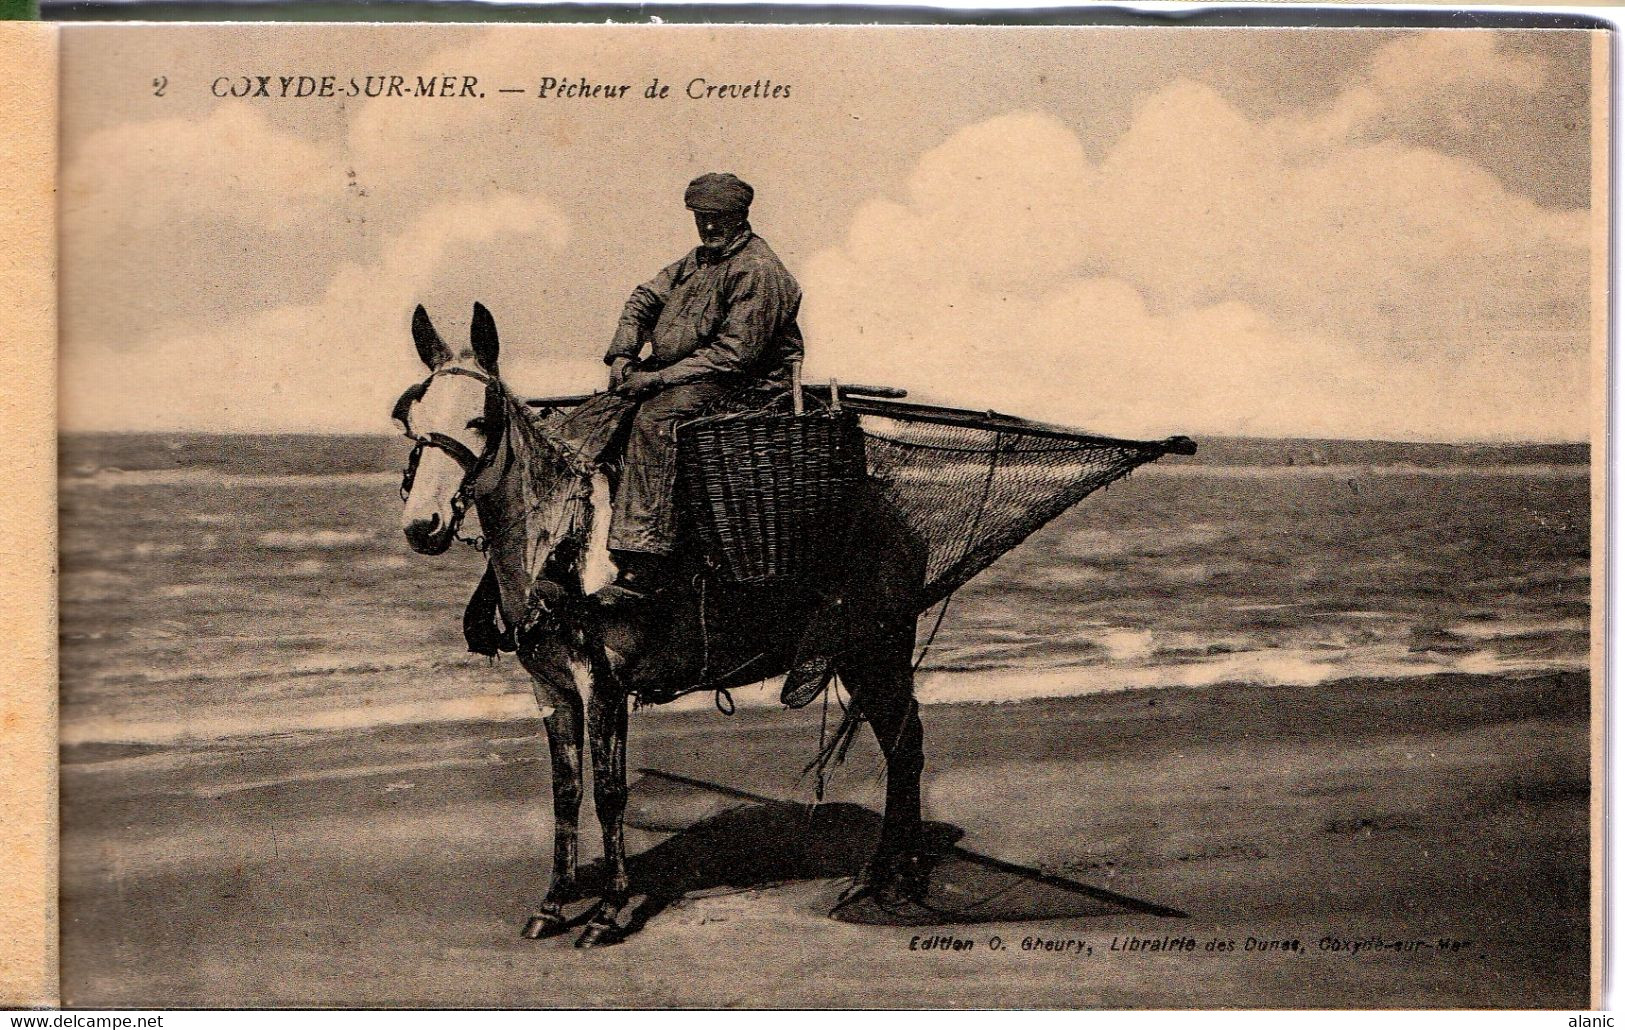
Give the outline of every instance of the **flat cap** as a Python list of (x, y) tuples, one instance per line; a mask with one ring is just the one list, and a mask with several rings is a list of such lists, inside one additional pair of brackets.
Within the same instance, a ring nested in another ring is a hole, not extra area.
[(694, 211), (714, 213), (747, 213), (755, 193), (751, 186), (730, 173), (708, 173), (693, 180), (687, 187), (684, 198), (686, 207)]

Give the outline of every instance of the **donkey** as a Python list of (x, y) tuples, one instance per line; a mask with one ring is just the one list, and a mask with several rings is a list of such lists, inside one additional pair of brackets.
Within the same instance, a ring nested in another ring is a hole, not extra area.
[(864, 531), (832, 572), (840, 590), (771, 591), (726, 588), (695, 579), (656, 608), (628, 610), (593, 606), (589, 595), (617, 574), (607, 548), (609, 480), (603, 471), (582, 461), (552, 423), (516, 398), (500, 379), (498, 330), (488, 309), (475, 303), (469, 348), (452, 351), (420, 305), (413, 316), (413, 342), (430, 375), (400, 398), (394, 414), (416, 445), (403, 478), (403, 532), (414, 551), (436, 555), (451, 546), (467, 507), (477, 510), (506, 625), (518, 628), (517, 651), (544, 717), (551, 759), (554, 818), (553, 860), (547, 893), (522, 930), (529, 940), (559, 935), (573, 928), (563, 906), (586, 897), (577, 880), (578, 815), (583, 791), (583, 735), (590, 746), (596, 812), (602, 831), (607, 880), (575, 946), (585, 948), (619, 943), (629, 932), (622, 924), (631, 896), (622, 823), (627, 797), (626, 752), (629, 698), (654, 704), (695, 688), (724, 689), (778, 675), (810, 655), (840, 677), (879, 741), (887, 769), (886, 802), (879, 843), (856, 888), (885, 900), (923, 891), (924, 863), (920, 853), (923, 735), (913, 690), (914, 594), (924, 573), (918, 545), (872, 490), (861, 499), (854, 520)]

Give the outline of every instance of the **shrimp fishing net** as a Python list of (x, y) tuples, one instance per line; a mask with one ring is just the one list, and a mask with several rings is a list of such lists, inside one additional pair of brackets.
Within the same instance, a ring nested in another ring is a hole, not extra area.
[(992, 414), (958, 413), (951, 421), (924, 420), (909, 409), (925, 406), (895, 406), (853, 399), (848, 405), (862, 414), (868, 470), (872, 480), (926, 547), (924, 608), (941, 601), (1033, 533), (1083, 499), (1167, 453), (1192, 453), (1195, 447), (1181, 436), (1160, 441), (1132, 441), (1096, 436)]
[[(891, 388), (841, 387), (841, 405), (830, 404), (828, 388), (808, 388), (808, 412), (791, 415), (789, 395), (778, 390), (730, 397), (714, 411), (679, 428), (681, 477), (701, 541), (725, 581), (744, 583), (789, 582), (842, 548), (852, 484), (862, 477), (859, 454), (890, 518), (896, 518), (924, 557), (923, 588), (917, 596), (918, 611), (942, 601), (1009, 550), (1081, 500), (1167, 453), (1194, 453), (1195, 445), (1182, 436), (1153, 442), (1117, 439), (1001, 414), (880, 399), (873, 392), (903, 393)], [(606, 441), (632, 411), (631, 403), (597, 405), (610, 414), (597, 434)], [(528, 402), (546, 409), (573, 408), (589, 398), (571, 397)]]

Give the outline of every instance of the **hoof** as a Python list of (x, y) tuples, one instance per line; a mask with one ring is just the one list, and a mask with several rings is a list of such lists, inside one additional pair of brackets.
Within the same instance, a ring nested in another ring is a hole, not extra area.
[(589, 913), (585, 911), (579, 911), (573, 916), (566, 914), (566, 905), (580, 897), (573, 889), (551, 890), (527, 921), (521, 933), (523, 939), (538, 940), (557, 936), (567, 932), (585, 921)]
[(575, 942), (575, 947), (581, 949), (608, 947), (622, 942), (626, 937), (626, 932), (614, 924), (595, 919), (587, 924)]
[(556, 936), (565, 932), (570, 928), (571, 923), (559, 909), (544, 908), (529, 917), (522, 932), (522, 939), (538, 940)]
[(602, 899), (574, 944), (581, 949), (605, 947), (620, 943), (628, 936), (629, 931), (621, 925), (621, 916), (628, 902), (620, 896)]
[(866, 868), (853, 893), (867, 895), (884, 904), (916, 903), (926, 895), (929, 885), (931, 863), (923, 856), (917, 854), (903, 855), (893, 854), (877, 858)]

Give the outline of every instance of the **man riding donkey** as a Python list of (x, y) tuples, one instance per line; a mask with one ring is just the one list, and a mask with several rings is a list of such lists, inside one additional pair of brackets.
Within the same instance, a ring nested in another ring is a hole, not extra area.
[[(782, 413), (783, 388), (803, 354), (797, 283), (747, 221), (753, 189), (732, 175), (710, 174), (691, 182), (685, 195), (702, 245), (632, 292), (605, 360), (611, 367), (609, 393), (537, 403), (548, 412), (532, 419), (499, 379), (497, 332), (489, 311), (476, 304), (468, 350), (455, 353), (440, 339), (421, 306), (413, 317), (414, 340), (431, 376), (402, 395), (394, 413), (416, 445), (402, 484), (406, 538), (422, 553), (442, 553), (470, 503), (495, 539), (485, 577), (465, 615), (464, 634), (475, 653), (518, 652), (543, 708), (553, 766), (555, 855), (548, 894), (526, 926), (525, 937), (549, 937), (571, 926), (561, 906), (578, 896), (576, 839), (584, 732), (591, 745), (595, 806), (605, 839), (603, 892), (578, 944), (591, 947), (626, 938), (631, 883), (625, 840), (627, 700), (658, 704), (700, 689), (716, 690), (720, 709), (730, 689), (783, 674), (781, 701), (793, 708), (810, 702), (840, 677), (850, 699), (833, 738), (822, 738), (812, 769), (838, 763), (861, 723), (868, 722), (886, 759), (886, 804), (877, 845), (858, 884), (883, 902), (923, 896), (930, 866), (921, 817), (923, 735), (914, 688), (916, 618), (924, 606), (942, 488), (900, 492), (868, 466), (869, 445), (775, 450), (775, 442), (721, 451), (720, 469), (743, 450), (757, 472), (820, 471), (819, 460), (840, 458), (843, 478), (806, 476), (815, 490), (836, 483), (836, 502), (839, 534), (798, 538), (829, 560), (797, 565), (793, 575), (730, 578), (711, 540), (678, 555), (677, 431), (684, 424), (703, 435), (719, 424), (862, 431), (831, 382), (828, 411)], [(975, 419), (968, 436), (940, 444), (936, 468), (985, 454), (977, 511), (941, 575), (937, 599), (1082, 496), (1174, 447), (1074, 436), (1113, 445), (1110, 465), (994, 537), (977, 536), (1002, 454), (1044, 454), (1004, 442), (1005, 435), (1066, 436), (1052, 427), (942, 408), (941, 425)], [(603, 579), (597, 531), (602, 493), (618, 453), (622, 462), (607, 542), (619, 569), (614, 583), (583, 595)], [(746, 511), (734, 536), (798, 525), (763, 506)], [(413, 492), (425, 447), (445, 453), (431, 468), (427, 500)], [(740, 490), (767, 494), (780, 480), (742, 477)], [(464, 411), (448, 400), (414, 416), (425, 396), (454, 398), (464, 395)], [(483, 384), (484, 416), (474, 407), (475, 392), (464, 378)], [(1061, 449), (1058, 463), (1076, 463), (1076, 451)], [(699, 538), (716, 527), (697, 522)]]
[[(604, 360), (610, 365), (609, 392), (594, 395), (552, 423), (556, 432), (586, 466), (620, 463), (607, 541), (618, 576), (592, 594), (589, 602), (606, 614), (661, 617), (678, 604), (683, 579), (676, 550), (679, 534), (677, 503), (678, 427), (728, 400), (756, 390), (770, 396), (788, 388), (805, 349), (797, 320), (802, 293), (794, 278), (747, 221), (754, 189), (732, 174), (711, 172), (690, 182), (684, 195), (700, 236), (701, 245), (631, 292)], [(920, 581), (919, 559), (900, 528), (883, 556), (854, 565), (864, 574), (847, 573), (824, 589), (812, 610), (804, 613), (780, 700), (794, 708), (810, 702), (831, 680), (839, 654), (854, 643), (852, 624), (913, 628), (912, 592)], [(472, 651), (489, 655), (516, 645), (496, 624), (497, 585), (490, 568), (465, 613), (464, 628)], [(870, 537), (890, 540), (870, 516)]]
[(622, 607), (655, 604), (674, 579), (673, 554), (676, 543), (677, 427), (730, 395), (752, 387), (789, 385), (792, 364), (803, 358), (803, 339), (796, 321), (802, 296), (798, 284), (766, 242), (753, 232), (747, 217), (754, 189), (731, 173), (709, 173), (691, 181), (684, 194), (685, 205), (693, 214), (701, 245), (631, 292), (604, 360), (610, 365), (609, 393), (597, 395), (571, 413), (562, 428), (585, 461), (596, 462), (610, 456), (624, 431), (625, 441), (610, 527), (609, 544), (618, 578), (592, 595), (601, 607)]

